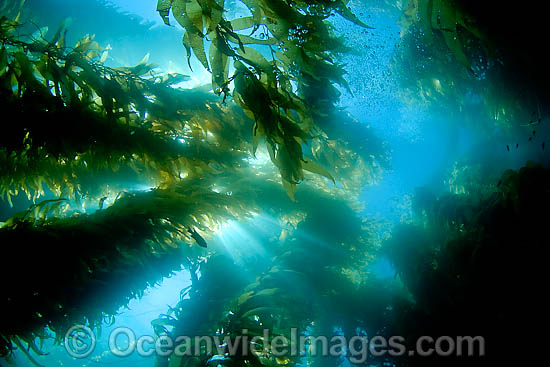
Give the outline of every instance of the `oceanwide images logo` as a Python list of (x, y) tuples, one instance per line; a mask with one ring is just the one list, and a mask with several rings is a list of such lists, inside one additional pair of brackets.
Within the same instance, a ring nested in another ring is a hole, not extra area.
[[(250, 354), (280, 358), (287, 358), (308, 356), (328, 356), (335, 357), (346, 356), (351, 363), (358, 364), (366, 362), (370, 356), (379, 357), (387, 355), (395, 357), (410, 356), (449, 356), (468, 357), (485, 355), (485, 339), (480, 336), (442, 336), (438, 337), (422, 336), (415, 341), (413, 349), (407, 349), (407, 342), (404, 337), (398, 336), (387, 337), (359, 335), (349, 338), (339, 335), (329, 336), (313, 336), (300, 333), (297, 328), (290, 329), (288, 335), (271, 335), (270, 329), (264, 329), (262, 335), (250, 335), (247, 329), (242, 330), (241, 335), (190, 336), (181, 336), (173, 337), (166, 335), (156, 337), (145, 335), (137, 337), (132, 328), (120, 327), (111, 331), (108, 342), (109, 352), (118, 357), (127, 357), (135, 353), (144, 357), (156, 356), (167, 357), (172, 355), (181, 356), (210, 356), (224, 358), (235, 356), (245, 357)], [(87, 358), (93, 353), (97, 342), (94, 332), (88, 326), (76, 325), (67, 331), (64, 342), (65, 349), (73, 358)]]

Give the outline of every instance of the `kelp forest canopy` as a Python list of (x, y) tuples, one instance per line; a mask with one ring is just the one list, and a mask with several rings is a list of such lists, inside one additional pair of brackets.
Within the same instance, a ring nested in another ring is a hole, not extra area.
[[(183, 268), (191, 274), (191, 286), (181, 290), (180, 301), (150, 321), (156, 337), (213, 335), (234, 338), (245, 328), (250, 335), (262, 335), (262, 329), (269, 328), (272, 338), (261, 340), (264, 347), (278, 336), (288, 337), (292, 327), (316, 335), (403, 335), (409, 344), (422, 335), (485, 335), (489, 346), (501, 351), (519, 345), (505, 333), (520, 331), (522, 323), (535, 324), (543, 305), (529, 302), (531, 287), (522, 287), (521, 280), (535, 278), (545, 237), (544, 218), (535, 214), (549, 203), (549, 169), (532, 162), (518, 170), (505, 170), (498, 164), (482, 168), (475, 151), (447, 166), (444, 193), (420, 189), (406, 198), (409, 212), (397, 224), (380, 217), (364, 217), (362, 193), (391, 170), (389, 147), (373, 131), (339, 106), (341, 94), (351, 94), (343, 60), (360, 56), (334, 28), (335, 17), (363, 30), (377, 31), (345, 0), (157, 0), (156, 11), (164, 24), (182, 29), (181, 46), (188, 57), (180, 61), (194, 73), (192, 59), (211, 74), (211, 85), (184, 87), (191, 75), (163, 71), (144, 58), (136, 65), (114, 66), (108, 62), (110, 49), (90, 34), (69, 45), (70, 22), (62, 23), (55, 32), (27, 21), (25, 1), (0, 1), (0, 106), (3, 113), (0, 141), (0, 200), (20, 210), (0, 225), (0, 272), (5, 281), (0, 318), (0, 356), (9, 360), (16, 349), (40, 366), (44, 340), (62, 343), (67, 330), (77, 323), (99, 330), (133, 299)], [(399, 83), (393, 95), (407, 106), (421, 105), (432, 114), (454, 116), (441, 124), (458, 125), (499, 141), (522, 138), (544, 151), (542, 120), (546, 113), (543, 65), (525, 41), (520, 58), (511, 44), (522, 43), (532, 32), (494, 29), (511, 18), (506, 8), (493, 19), (475, 2), (454, 0), (375, 1), (400, 13), (401, 36), (388, 68)], [(266, 354), (226, 355), (214, 362), (224, 366), (249, 366), (343, 365), (343, 358), (308, 355), (279, 358), (269, 349)], [(387, 356), (374, 356), (362, 365), (465, 365), (460, 358), (397, 359)], [(212, 355), (190, 356), (155, 357), (157, 366), (196, 367), (212, 365)], [(220, 237), (221, 229), (232, 224), (255, 236), (251, 243), (226, 244)], [(368, 267), (381, 258), (389, 259), (396, 276), (379, 280)], [(228, 7), (244, 8), (247, 15), (233, 17)], [(504, 355), (492, 355), (488, 360), (502, 363)]]
[(538, 124), (545, 112), (545, 103), (548, 99), (549, 68), (540, 56), (540, 46), (546, 36), (544, 15), (537, 2), (531, 1), (521, 6), (515, 6), (497, 1), (443, 0), (410, 0), (402, 3), (403, 13), (400, 20), (401, 40), (399, 50), (394, 54), (393, 69), (401, 83), (400, 93), (402, 99), (414, 103), (423, 103), (442, 114), (458, 114), (461, 118), (461, 123), (487, 134), (498, 134), (514, 138)]
[[(270, 210), (280, 221), (299, 212), (300, 204), (293, 209), (286, 201), (302, 200), (305, 206), (330, 197), (344, 207), (358, 209), (357, 194), (364, 185), (376, 181), (386, 161), (384, 146), (364, 128), (364, 141), (348, 143), (343, 130), (331, 129), (330, 137), (322, 128), (338, 118), (344, 126), (356, 123), (349, 116), (331, 107), (337, 100), (336, 81), (344, 85), (343, 70), (336, 60), (337, 54), (346, 50), (341, 40), (333, 36), (325, 17), (335, 12), (362, 24), (342, 3), (288, 5), (284, 2), (248, 3), (253, 17), (230, 21), (222, 17), (223, 2), (159, 2), (159, 11), (163, 17), (170, 9), (186, 29), (184, 43), (212, 74), (213, 94), (206, 88), (184, 89), (173, 87), (187, 76), (160, 72), (145, 60), (133, 67), (109, 67), (104, 64), (108, 52), (89, 35), (70, 47), (65, 41), (68, 30), (63, 25), (49, 38), (43, 28), (26, 35), (18, 17), (1, 19), (1, 106), (16, 123), (6, 125), (1, 138), (2, 198), (8, 202), (23, 192), (33, 204), (4, 223), (1, 230), (2, 243), (22, 243), (26, 246), (8, 246), (2, 260), (2, 271), (10, 280), (2, 321), (2, 355), (7, 354), (14, 345), (27, 345), (36, 352), (35, 339), (45, 337), (45, 326), (60, 339), (67, 328), (78, 321), (96, 326), (148, 286), (200, 255), (206, 238), (228, 219), (240, 220)], [(41, 280), (29, 286), (23, 278), (13, 279), (14, 259), (25, 259), (29, 278)], [(269, 36), (259, 39), (236, 33), (240, 30), (263, 27)], [(353, 209), (346, 220), (356, 222), (354, 239), (366, 236)], [(272, 59), (252, 47), (256, 44), (268, 45)], [(269, 157), (272, 164), (254, 164), (259, 154)], [(209, 58), (203, 55), (207, 34), (210, 41)], [(297, 192), (297, 185), (306, 179), (307, 187)], [(235, 68), (229, 78), (229, 59)], [(289, 212), (275, 209), (286, 204)]]

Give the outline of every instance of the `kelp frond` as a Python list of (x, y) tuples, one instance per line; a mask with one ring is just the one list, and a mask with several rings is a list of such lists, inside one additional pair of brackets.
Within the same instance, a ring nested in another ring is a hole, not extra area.
[[(143, 192), (121, 194), (113, 204), (92, 214), (74, 214), (65, 218), (50, 216), (56, 202), (40, 204), (38, 214), (32, 210), (26, 211), (8, 220), (0, 229), (0, 236), (5, 256), (2, 256), (2, 277), (10, 280), (6, 285), (5, 293), (8, 300), (4, 305), (1, 327), (2, 340), (12, 340), (16, 335), (31, 343), (44, 327), (48, 327), (60, 339), (71, 325), (80, 321), (100, 326), (104, 314), (113, 315), (132, 298), (140, 296), (145, 288), (171, 272), (179, 269), (197, 245), (193, 233), (211, 233), (221, 222), (245, 217), (255, 208), (245, 200), (246, 195), (235, 192), (232, 196), (211, 190), (212, 185), (202, 180), (190, 178), (168, 189), (159, 189)], [(15, 277), (22, 265), (25, 269), (26, 277)], [(6, 353), (10, 345), (2, 344), (2, 354)]]
[[(342, 70), (333, 57), (346, 49), (339, 39), (332, 37), (325, 18), (334, 12), (364, 26), (340, 1), (315, 4), (246, 1), (253, 17), (230, 20), (223, 19), (223, 3), (170, 1), (158, 8), (164, 17), (172, 10), (185, 29), (184, 43), (213, 74), (213, 88), (224, 100), (201, 89), (181, 89), (174, 86), (186, 77), (161, 73), (145, 60), (133, 67), (109, 67), (104, 64), (106, 53), (91, 36), (84, 37), (73, 47), (66, 46), (63, 26), (48, 40), (42, 31), (27, 40), (17, 36), (18, 23), (3, 18), (0, 24), (0, 93), (2, 109), (9, 112), (8, 121), (0, 138), (1, 194), (7, 201), (22, 192), (36, 203), (2, 224), (0, 237), (7, 250), (1, 267), (4, 279), (10, 279), (2, 324), (0, 354), (10, 353), (14, 339), (31, 345), (47, 326), (59, 339), (74, 322), (98, 326), (106, 315), (112, 315), (132, 297), (139, 297), (145, 288), (204, 253), (217, 226), (230, 219), (241, 219), (254, 213), (266, 213), (294, 225), (325, 227), (322, 235), (330, 242), (323, 251), (316, 250), (314, 240), (303, 241), (301, 251), (317, 252), (316, 263), (326, 268), (325, 277), (360, 267), (369, 235), (356, 215), (357, 192), (368, 182), (377, 180), (384, 151), (378, 145), (348, 140), (341, 128), (328, 129), (329, 118), (338, 121), (330, 107), (337, 97), (333, 83), (345, 84)], [(21, 260), (31, 277), (38, 280), (31, 285), (13, 276), (21, 269)], [(254, 163), (260, 151), (269, 157), (275, 166)], [(251, 29), (264, 31), (263, 40), (239, 31)], [(211, 41), (209, 58), (205, 57), (203, 41), (207, 35)], [(155, 189), (131, 192), (130, 182)], [(245, 44), (271, 48), (271, 57)], [(231, 59), (236, 73), (229, 77), (227, 60)], [(253, 314), (247, 305), (241, 308), (244, 319)], [(51, 190), (55, 198), (37, 202)], [(297, 184), (305, 180), (304, 190), (296, 191)], [(232, 84), (234, 98), (226, 100)], [(333, 246), (344, 248), (335, 255)], [(331, 265), (322, 258), (335, 260)]]
[[(151, 323), (157, 335), (179, 336), (217, 335), (220, 339), (228, 338), (234, 341), (245, 330), (249, 336), (263, 336), (263, 329), (270, 329), (269, 339), (258, 340), (259, 345), (240, 345), (236, 353), (224, 356), (225, 364), (250, 364), (256, 366), (293, 366), (303, 362), (303, 357), (310, 359), (311, 355), (278, 358), (269, 348), (273, 337), (284, 337), (290, 340), (291, 327), (301, 331), (315, 327), (330, 335), (335, 323), (352, 321), (348, 319), (358, 314), (354, 308), (359, 308), (359, 301), (364, 295), (363, 283), (367, 277), (362, 271), (378, 241), (375, 239), (374, 224), (364, 222), (342, 197), (335, 198), (306, 184), (297, 192), (297, 202), (278, 206), (286, 194), (280, 186), (273, 182), (253, 186), (260, 200), (258, 206), (259, 214), (276, 221), (273, 230), (255, 227), (254, 221), (240, 223), (240, 230), (254, 234), (254, 239), (268, 255), (257, 259), (255, 253), (247, 253), (245, 248), (226, 249), (215, 241), (216, 255), (188, 265), (193, 285), (182, 292), (180, 302)], [(199, 356), (172, 354), (169, 358), (159, 357), (159, 365), (198, 367), (207, 363), (212, 356), (205, 353)], [(341, 297), (353, 297), (357, 302), (341, 304)], [(261, 345), (265, 353), (248, 353), (240, 351), (257, 350)], [(226, 351), (223, 345), (217, 349), (222, 356)], [(353, 328), (346, 328), (346, 333), (354, 332)], [(388, 299), (379, 301), (385, 306)], [(176, 344), (174, 348), (185, 347)], [(201, 272), (200, 278), (194, 274)], [(348, 276), (352, 272), (356, 277)]]
[[(325, 110), (336, 100), (322, 101), (318, 99), (319, 93), (314, 91), (334, 88), (333, 82), (347, 87), (342, 68), (335, 61), (336, 54), (347, 51), (340, 39), (336, 38), (331, 32), (329, 23), (325, 19), (334, 12), (361, 26), (368, 27), (353, 14), (343, 1), (300, 1), (289, 3), (281, 1), (246, 0), (241, 3), (250, 10), (251, 16), (226, 20), (223, 0), (202, 1), (196, 0), (158, 0), (157, 11), (168, 26), (170, 13), (185, 30), (183, 43), (190, 58), (192, 51), (205, 68), (212, 73), (212, 87), (217, 94), (224, 94), (224, 101), (230, 91), (229, 85), (234, 82), (234, 99), (255, 122), (253, 129), (254, 152), (261, 137), (265, 141), (272, 161), (279, 170), (288, 193), (292, 197), (298, 183), (304, 179), (305, 162), (302, 147), (318, 134), (314, 120), (317, 109)], [(210, 40), (208, 58), (205, 51), (205, 39)], [(230, 60), (235, 70), (233, 76), (228, 75)], [(251, 30), (250, 35), (245, 35), (244, 30)], [(259, 46), (267, 47), (261, 52)], [(254, 45), (258, 49), (244, 45)]]
[(43, 192), (42, 184), (58, 195), (73, 197), (77, 192), (85, 197), (90, 188), (85, 188), (86, 175), (99, 175), (124, 171), (135, 171), (138, 177), (149, 177), (149, 184), (157, 185), (189, 175), (198, 175), (240, 165), (249, 152), (244, 140), (237, 139), (247, 118), (231, 107), (222, 105), (207, 94), (198, 90), (173, 89), (171, 85), (181, 80), (182, 75), (156, 75), (146, 63), (130, 68), (109, 68), (100, 63), (100, 56), (103, 52), (92, 38), (85, 38), (72, 49), (67, 49), (61, 45), (62, 32), (58, 32), (50, 42), (40, 39), (30, 43), (16, 40), (7, 31), (2, 38), (0, 79), (2, 84), (2, 108), (10, 114), (8, 118), (24, 120), (26, 124), (7, 124), (1, 137), (0, 164), (4, 173), (1, 184), (2, 195), (8, 199), (22, 190), (36, 198)]

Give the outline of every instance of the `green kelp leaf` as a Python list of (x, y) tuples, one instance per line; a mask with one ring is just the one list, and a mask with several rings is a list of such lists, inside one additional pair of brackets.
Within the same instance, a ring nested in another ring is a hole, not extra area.
[(280, 145), (277, 154), (277, 159), (280, 164), (280, 171), (284, 178), (290, 182), (297, 184), (304, 179), (304, 175), (302, 167), (302, 162), (303, 156), (301, 144), (298, 139), (293, 137), (294, 138), (285, 138), (284, 145)]
[(234, 80), (235, 84), (235, 90), (241, 97), (246, 107), (245, 108), (253, 113), (256, 121), (261, 128), (260, 131), (268, 134), (275, 126), (268, 121), (272, 116), (270, 109), (272, 102), (267, 92), (255, 75), (253, 75), (243, 63), (239, 61), (235, 61), (234, 64), (236, 72)]
[(172, 0), (158, 0), (157, 5), (157, 9), (156, 9), (163, 21), (166, 25), (170, 25), (169, 16)]
[(278, 311), (277, 309), (273, 307), (269, 307), (265, 306), (266, 307), (258, 307), (250, 310), (246, 312), (242, 315), (243, 318), (255, 316), (268, 316), (273, 313)]
[(362, 27), (370, 29), (376, 29), (373, 27), (368, 25), (363, 22), (346, 6), (342, 0), (336, 2), (335, 9), (336, 12), (346, 19)]
[(196, 56), (204, 67), (209, 71), (210, 71), (210, 69), (207, 58), (204, 48), (203, 39), (197, 36), (195, 36), (190, 38), (191, 47)]
[(2, 46), (2, 47), (0, 50), (0, 76), (2, 76), (5, 72), (6, 67), (8, 64), (8, 54), (4, 46)]
[(45, 26), (44, 26), (35, 31), (30, 37), (32, 41), (39, 41), (44, 40), (44, 39), (47, 34), (49, 30), (49, 27)]
[(449, 48), (453, 53), (457, 60), (469, 70), (471, 70), (471, 65), (469, 60), (465, 53), (461, 42), (458, 36), (457, 32), (447, 32), (443, 31), (443, 35), (446, 43)]
[(230, 21), (233, 31), (238, 31), (249, 28), (254, 27), (256, 24), (253, 18), (253, 17), (248, 16), (250, 17), (243, 17), (235, 19)]
[(241, 0), (241, 1), (250, 11), (255, 24), (261, 24), (262, 22), (262, 13), (263, 13), (257, 0)]
[(191, 57), (191, 45), (189, 37), (189, 34), (186, 30), (183, 36), (182, 41), (182, 42), (186, 51), (187, 57), (187, 62), (190, 69), (192, 72), (191, 61), (190, 63)]
[(203, 31), (204, 27), (203, 18), (203, 12), (201, 7), (196, 0), (173, 0), (172, 5), (172, 12), (175, 18), (181, 26), (185, 28), (192, 35), (197, 35), (201, 38), (205, 37)]
[(197, 35), (191, 35), (187, 30), (183, 37), (183, 43), (185, 48), (187, 52), (187, 58), (189, 67), (191, 68), (190, 58), (191, 56), (191, 49), (197, 58), (205, 68), (209, 71), (210, 70), (206, 54), (204, 50), (203, 38), (202, 38)]
[(442, 32), (445, 42), (449, 48), (453, 53), (459, 62), (469, 69), (471, 69), (470, 63), (465, 53), (457, 32), (457, 17), (456, 10), (453, 4), (446, 0), (434, 0), (433, 6), (435, 11), (432, 14), (432, 26)]
[(284, 179), (282, 180), (283, 186), (289, 198), (294, 202), (296, 201), (295, 199), (295, 195), (297, 191), (297, 185), (293, 183), (288, 182), (288, 181)]
[[(217, 46), (219, 42), (222, 42), (217, 35), (212, 41), (210, 45), (209, 54), (209, 59), (211, 67), (212, 77), (212, 86), (213, 90), (223, 88), (226, 84), (228, 79), (229, 69), (229, 59), (227, 55), (221, 52)], [(221, 89), (219, 92), (221, 93)]]
[(224, 10), (224, 0), (201, 0), (204, 1), (209, 6), (212, 11), (216, 11), (223, 12)]
[(253, 143), (252, 154), (255, 159), (256, 157), (256, 153), (259, 143), (260, 139), (260, 135), (259, 135), (257, 130), (258, 128), (258, 124), (255, 122), (253, 130)]
[[(201, 7), (203, 8), (203, 14), (207, 15), (210, 19), (210, 24), (207, 30), (210, 32), (217, 28), (218, 24), (223, 21), (224, 4), (224, 0), (200, 0)], [(205, 11), (205, 4), (207, 9)]]
[(450, 32), (456, 32), (456, 28), (457, 24), (456, 19), (456, 10), (452, 4), (445, 0), (433, 0), (433, 5), (431, 17), (432, 27), (439, 30)]
[(249, 36), (240, 34), (238, 34), (238, 38), (234, 37), (230, 35), (228, 37), (231, 42), (237, 43), (248, 44), (269, 45), (275, 45), (279, 42), (273, 37), (261, 39)]
[[(228, 44), (227, 39), (232, 38), (231, 35), (238, 37), (238, 35), (233, 32), (229, 27), (229, 23), (227, 23), (217, 28), (215, 32), (209, 33), (209, 36), (216, 45), (220, 52), (228, 56), (232, 57), (236, 56), (236, 54), (232, 47)], [(237, 38), (237, 42), (240, 48), (244, 47), (242, 43)]]
[(61, 47), (64, 47), (66, 33), (68, 28), (72, 22), (73, 20), (72, 18), (68, 17), (60, 25), (50, 43), (53, 44), (57, 45)]
[(232, 27), (230, 22), (224, 21), (218, 25), (216, 29), (216, 33), (218, 37), (220, 45), (223, 45), (226, 49), (225, 51), (222, 47), (222, 51), (229, 56), (235, 56), (235, 53), (228, 43), (228, 39), (238, 44), (239, 48), (243, 49), (244, 46), (240, 39), (239, 35), (233, 31)]
[(253, 67), (261, 70), (265, 72), (272, 72), (272, 66), (270, 62), (266, 60), (264, 56), (259, 52), (255, 49), (250, 47), (244, 47), (243, 50), (239, 49), (238, 52), (241, 57), (241, 60), (244, 60), (248, 64)]
[(153, 64), (148, 63), (149, 58), (150, 54), (148, 52), (141, 61), (135, 67), (131, 68), (130, 69), (130, 70), (134, 75), (139, 76), (143, 76), (151, 72), (155, 67), (155, 65)]
[(303, 169), (312, 173), (318, 174), (323, 176), (327, 178), (333, 182), (334, 184), (336, 183), (334, 178), (330, 172), (326, 169), (317, 163), (311, 160), (304, 159), (302, 165)]
[(424, 33), (428, 37), (432, 35), (432, 31), (433, 27), (432, 23), (433, 5), (433, 0), (418, 0), (418, 17), (422, 25)]
[(42, 204), (40, 208), (39, 215), (40, 218), (45, 218), (51, 215), (58, 217), (60, 217), (63, 212), (67, 209), (69, 205), (68, 200), (64, 198), (52, 200), (51, 199), (47, 205)]
[(126, 72), (128, 72), (140, 77), (145, 75), (151, 71), (155, 68), (155, 65), (153, 64), (148, 63), (150, 55), (150, 53), (147, 53), (137, 65), (133, 67), (125, 67), (113, 68), (116, 70), (120, 70)]
[(175, 85), (180, 83), (183, 82), (191, 80), (191, 78), (187, 75), (182, 74), (178, 73), (168, 73), (170, 74), (163, 75), (162, 80), (163, 83), (167, 85)]
[(202, 35), (195, 33), (195, 34), (187, 32), (189, 39), (189, 45), (197, 58), (205, 68), (206, 70), (210, 71), (210, 69), (207, 58), (204, 48), (204, 40)]
[(88, 55), (89, 53), (94, 51), (97, 52), (101, 51), (101, 47), (99, 46), (98, 42), (94, 41), (94, 36), (92, 35), (91, 37), (87, 35), (79, 41), (77, 43), (74, 48), (74, 53), (79, 53), (83, 55)]
[(268, 289), (263, 289), (259, 291), (254, 295), (257, 296), (266, 296), (270, 297), (274, 296), (279, 293), (284, 293), (282, 289), (280, 288), (266, 288)]
[(236, 304), (240, 307), (250, 299), (254, 293), (254, 291), (250, 291), (240, 295), (237, 299), (237, 300)]
[(279, 42), (273, 37), (255, 38), (247, 35), (241, 34), (236, 33), (236, 30), (240, 30), (252, 27), (252, 26), (257, 27), (253, 20), (249, 17), (245, 18), (238, 18), (241, 19), (247, 19), (240, 22), (236, 22), (234, 26), (238, 29), (235, 29), (232, 21), (230, 22), (227, 21), (220, 23), (220, 27), (224, 30), (224, 34), (227, 40), (238, 44), (241, 49), (243, 48), (243, 44), (252, 44), (275, 45)]

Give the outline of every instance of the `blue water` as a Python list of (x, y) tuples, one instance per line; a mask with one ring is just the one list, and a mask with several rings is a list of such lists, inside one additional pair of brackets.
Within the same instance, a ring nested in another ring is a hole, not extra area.
[(369, 186), (362, 197), (367, 204), (364, 215), (378, 215), (393, 221), (397, 221), (403, 212), (395, 209), (394, 201), (413, 191), (416, 187), (441, 185), (442, 170), (449, 165), (449, 161), (463, 154), (472, 146), (474, 137), (465, 129), (449, 129), (450, 124), (441, 123), (447, 117), (429, 115), (423, 105), (409, 106), (396, 96), (397, 82), (389, 66), (400, 38), (400, 28), (397, 22), (401, 15), (399, 11), (379, 8), (371, 8), (357, 12), (367, 14), (366, 21), (376, 29), (364, 30), (357, 26), (351, 25), (341, 19), (335, 19), (341, 35), (351, 33), (361, 35), (346, 40), (356, 50), (360, 50), (361, 55), (347, 55), (344, 60), (347, 65), (348, 79), (353, 95), (342, 89), (341, 106), (345, 108), (361, 123), (373, 128), (375, 135), (386, 141), (391, 153), (391, 170), (385, 172), (378, 185)]
[[(93, 353), (88, 358), (72, 358), (67, 352), (63, 346), (54, 345), (52, 340), (46, 341), (42, 349), (50, 354), (48, 356), (37, 358), (41, 363), (50, 366), (91, 366), (110, 365), (133, 366), (150, 366), (154, 364), (154, 357), (147, 357), (141, 356), (137, 353), (133, 353), (125, 357), (120, 357), (112, 353), (109, 347), (109, 337), (112, 331), (119, 328), (129, 328), (135, 333), (136, 338), (153, 335), (151, 321), (160, 315), (167, 312), (170, 306), (175, 306), (180, 299), (180, 291), (191, 284), (189, 273), (185, 271), (181, 271), (169, 278), (165, 278), (160, 284), (153, 288), (149, 288), (141, 299), (134, 299), (130, 301), (127, 307), (121, 308), (112, 325), (104, 325), (101, 329), (101, 334), (96, 334), (96, 346)], [(18, 366), (34, 366), (19, 352), (15, 352), (15, 361)], [(126, 337), (122, 336), (117, 341), (117, 345), (122, 349), (127, 347)], [(89, 343), (89, 338), (83, 341)]]

